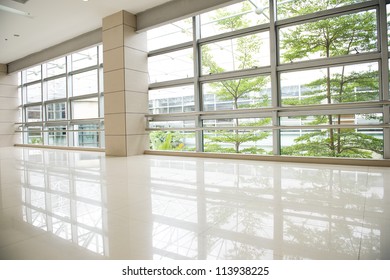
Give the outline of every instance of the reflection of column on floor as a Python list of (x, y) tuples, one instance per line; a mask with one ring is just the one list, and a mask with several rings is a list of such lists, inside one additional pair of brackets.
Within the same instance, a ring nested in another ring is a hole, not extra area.
[(383, 206), (383, 219), (380, 224), (380, 259), (385, 260), (390, 260), (390, 225), (389, 227), (390, 221), (389, 222), (390, 214), (390, 192), (388, 182), (390, 182), (390, 172), (383, 172), (383, 186), (384, 190), (382, 208)]
[(121, 160), (117, 164), (113, 164), (113, 160), (106, 168), (107, 176), (106, 192), (107, 196), (107, 231), (109, 252), (108, 257), (114, 259), (153, 259), (153, 226), (150, 188), (147, 184), (143, 185), (133, 183), (133, 176), (141, 176), (146, 179), (151, 177), (149, 169), (142, 166), (138, 166), (133, 162), (128, 162)]
[(121, 11), (103, 19), (104, 93), (104, 106), (105, 136), (106, 154), (116, 156), (126, 156), (142, 154), (146, 148), (148, 143), (148, 135), (145, 130), (145, 115), (148, 111), (148, 80), (147, 57), (147, 42), (146, 33), (136, 33), (136, 17), (125, 11)]
[(282, 196), (281, 169), (281, 165), (275, 164), (273, 167), (273, 181), (272, 185), (274, 189), (274, 214), (273, 218), (274, 222), (273, 248), (273, 259), (280, 259), (283, 255), (283, 217)]

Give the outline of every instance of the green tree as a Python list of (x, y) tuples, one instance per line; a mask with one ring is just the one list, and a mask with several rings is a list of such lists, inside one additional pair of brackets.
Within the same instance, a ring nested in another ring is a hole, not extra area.
[[(320, 20), (299, 25), (291, 29), (282, 30), (281, 38), (282, 61), (291, 62), (308, 59), (312, 57), (323, 57), (327, 58), (345, 55), (351, 55), (376, 50), (376, 16), (374, 12), (368, 11)], [(346, 65), (338, 68), (327, 67), (323, 77), (305, 85), (306, 90), (301, 100), (295, 99), (282, 99), (283, 105), (330, 104), (335, 103), (369, 101), (378, 99), (378, 88), (379, 84), (377, 71), (364, 70), (356, 71), (346, 71)], [(349, 157), (372, 157), (373, 153), (381, 154), (383, 150), (383, 141), (374, 137), (360, 133), (353, 129), (324, 129), (304, 135), (295, 139), (296, 144), (283, 149), (282, 153), (291, 155), (302, 154), (313, 156)], [(294, 15), (309, 14), (317, 11), (351, 3), (351, 0), (337, 1), (319, 1), (301, 0), (286, 3), (279, 12)], [(335, 125), (342, 125), (342, 115), (328, 115), (327, 118), (316, 116), (312, 124), (318, 125), (322, 124)]]
[[(262, 76), (251, 77), (227, 80), (207, 84), (209, 92), (215, 94), (218, 101), (231, 101), (233, 110), (245, 108), (268, 106), (270, 102), (268, 94), (259, 94), (268, 82), (268, 77)], [(264, 153), (265, 150), (255, 147), (245, 149), (241, 149), (240, 146), (245, 143), (254, 143), (268, 137), (270, 132), (234, 129), (230, 131), (224, 130), (217, 130), (216, 135), (206, 135), (205, 137), (208, 141), (205, 145), (205, 151), (209, 152), (254, 153)], [(229, 48), (234, 70), (240, 70), (254, 68), (259, 64), (253, 55), (260, 52), (261, 42), (256, 35), (249, 35), (230, 40), (230, 48)], [(241, 15), (237, 16), (232, 12), (227, 9), (218, 9), (213, 20), (217, 22), (220, 29), (226, 32), (248, 27), (251, 23), (243, 17), (242, 14), (254, 8), (246, 1), (242, 3), (241, 11)], [(202, 46), (202, 72), (212, 74), (226, 72), (227, 70), (218, 64), (208, 45)], [(232, 119), (233, 127), (245, 126), (264, 125), (268, 124), (271, 120), (262, 121), (253, 123), (239, 123), (239, 119)], [(240, 100), (246, 99), (251, 99), (253, 104), (240, 104)], [(222, 144), (231, 144), (234, 148), (224, 148)]]
[(184, 138), (189, 138), (194, 136), (192, 135), (185, 135), (179, 132), (175, 131), (154, 131), (150, 133), (150, 143), (151, 149), (156, 150), (172, 150), (181, 151), (186, 150), (186, 151), (194, 149), (192, 149), (184, 144)]

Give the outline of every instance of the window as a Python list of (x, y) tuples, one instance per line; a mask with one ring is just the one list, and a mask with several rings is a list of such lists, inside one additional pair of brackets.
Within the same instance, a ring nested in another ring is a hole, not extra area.
[[(148, 63), (150, 79), (150, 82), (161, 82), (166, 81), (186, 78), (193, 77), (194, 74), (193, 69), (193, 52), (192, 47), (188, 49), (181, 50), (154, 56), (149, 58)], [(165, 65), (165, 67), (161, 67), (161, 65)]]
[(332, 17), (326, 19), (283, 28), (280, 29), (280, 59), (281, 63), (288, 63), (319, 58), (325, 58), (347, 55), (354, 55), (377, 50), (377, 42), (376, 11), (366, 11), (337, 17)]
[(56, 76), (58, 75), (67, 73), (66, 72), (66, 58), (64, 57), (57, 59), (46, 63), (47, 78), (48, 77)]
[(27, 122), (37, 122), (42, 121), (42, 107), (40, 106), (30, 106), (25, 108), (26, 114)]
[(42, 144), (43, 142), (42, 131), (41, 127), (28, 127), (27, 130), (27, 139), (25, 142), (28, 144)]
[(75, 125), (75, 146), (82, 147), (99, 147), (99, 142), (100, 135), (98, 129), (99, 131), (99, 125), (97, 124), (81, 124), (79, 125)]
[(192, 17), (187, 19), (182, 20), (157, 28), (153, 29), (147, 33), (148, 41), (148, 49), (149, 51), (178, 44), (188, 42), (193, 40)]
[(25, 90), (26, 92), (26, 103), (32, 103), (41, 102), (42, 100), (41, 83), (38, 83), (34, 84), (26, 86)]
[(155, 37), (168, 38), (171, 33), (158, 35), (156, 33), (175, 28), (169, 24), (149, 32), (150, 53), (149, 58), (150, 79), (148, 124), (150, 132), (150, 149), (163, 150), (297, 156), (363, 158), (390, 158), (388, 133), (385, 133), (386, 123), (390, 122), (387, 105), (389, 78), (389, 70), (381, 50), (385, 50), (387, 57), (388, 38), (379, 43), (379, 34), (387, 33), (389, 19), (384, 1), (354, 0), (331, 1), (277, 0), (270, 6), (267, 0), (247, 0), (196, 15), (192, 19), (192, 32), (189, 19), (180, 23), (176, 29), (182, 27), (190, 36), (158, 46)]
[(66, 98), (66, 77), (56, 79), (47, 81), (47, 100), (57, 99)]
[(257, 0), (255, 1), (246, 1), (215, 10), (207, 13), (201, 14), (201, 37), (207, 37), (231, 31), (242, 29), (269, 22), (269, 13), (268, 0)]
[(96, 47), (88, 49), (78, 52), (71, 54), (72, 70), (73, 71), (85, 68), (92, 66), (96, 66), (98, 62), (98, 57), (97, 48)]
[(203, 84), (203, 111), (224, 110), (230, 110), (267, 107), (271, 105), (271, 99), (270, 92), (266, 90), (270, 87), (268, 76), (260, 76), (256, 77), (236, 79), (232, 80), (227, 80)]
[(47, 114), (47, 119), (48, 121), (61, 120), (65, 120), (66, 118), (66, 103), (64, 102), (60, 103), (53, 103), (47, 104), (46, 108)]
[[(347, 65), (295, 72), (283, 73), (280, 76), (282, 105), (299, 105), (322, 104), (334, 104), (352, 102), (362, 102), (379, 100), (379, 88), (378, 63), (364, 63), (366, 64)], [(295, 87), (294, 93), (291, 92), (291, 87)]]
[(98, 112), (99, 108), (98, 103), (98, 98), (90, 98), (86, 99), (79, 99), (71, 101), (72, 107), (72, 118), (75, 119), (84, 119), (99, 118)]
[(304, 15), (308, 14), (340, 7), (348, 5), (355, 3), (364, 2), (370, 0), (355, 0), (333, 1), (316, 1), (316, 2), (309, 0), (288, 0), (290, 1), (282, 0), (277, 0), (277, 10), (278, 16), (277, 14), (278, 19), (283, 19), (296, 16)]
[(269, 46), (269, 33), (264, 31), (263, 33), (255, 34), (247, 36), (225, 40), (201, 46), (202, 58), (202, 74), (205, 75), (214, 74), (229, 71), (241, 70), (261, 67), (270, 65)]
[(167, 88), (163, 88), (149, 91), (149, 112), (153, 114), (158, 114), (180, 112), (190, 112), (195, 110), (194, 103), (194, 85), (186, 86)]
[(67, 137), (66, 126), (54, 126), (52, 127), (48, 127), (48, 145), (61, 146), (67, 146)]
[(41, 69), (41, 65), (37, 65), (39, 66), (32, 67), (28, 69), (24, 72), (25, 76), (24, 80), (25, 78), (26, 83), (28, 83), (36, 81), (41, 80), (42, 76), (41, 77), (42, 72)]
[(59, 146), (74, 146), (104, 148), (104, 128), (103, 95), (102, 46), (95, 46), (30, 68), (21, 72), (19, 76), (19, 93), (21, 97), (21, 116), (22, 121), (21, 130), (23, 143), (28, 144)]
[(72, 80), (72, 86), (73, 84), (72, 90), (73, 96), (77, 96), (89, 94), (93, 94), (98, 92), (98, 71), (96, 70), (90, 70), (92, 71), (82, 72), (83, 73), (73, 75)]

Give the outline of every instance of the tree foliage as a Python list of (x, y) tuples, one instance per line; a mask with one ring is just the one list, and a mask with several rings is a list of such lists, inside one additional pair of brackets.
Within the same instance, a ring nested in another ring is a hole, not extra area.
[[(328, 58), (337, 56), (350, 55), (376, 50), (376, 17), (374, 12), (367, 11), (305, 23), (290, 29), (283, 30), (281, 44), (283, 62), (291, 62), (320, 57)], [(283, 99), (283, 105), (331, 104), (335, 103), (356, 102), (377, 100), (379, 96), (379, 88), (378, 72), (367, 69), (358, 69), (354, 71), (347, 71), (346, 66), (339, 67), (327, 67), (323, 74), (323, 77), (304, 85), (305, 89), (301, 99), (291, 98)], [(296, 138), (294, 145), (282, 149), (283, 154), (296, 155), (368, 158), (376, 154), (383, 154), (383, 141), (372, 136), (361, 133), (354, 129), (322, 129)], [(291, 15), (299, 15), (311, 13), (340, 5), (348, 4), (352, 1), (317, 1), (302, 0), (298, 1), (291, 1), (284, 5), (281, 11), (287, 12)], [(342, 115), (330, 115), (325, 118), (321, 116), (315, 116), (314, 123), (319, 124), (338, 125), (342, 124), (343, 119)]]
[(151, 147), (151, 149), (156, 150), (173, 150), (177, 151), (190, 150), (192, 149), (188, 147), (187, 148), (184, 142), (184, 138), (189, 138), (193, 136), (194, 135), (183, 135), (182, 133), (175, 131), (154, 131), (150, 133)]
[[(259, 94), (268, 82), (268, 77), (260, 76), (253, 77), (225, 80), (208, 84), (211, 93), (215, 94), (219, 101), (231, 101), (233, 110), (245, 108), (269, 106), (270, 100), (267, 94)], [(269, 131), (235, 130), (220, 130), (210, 135), (206, 135), (205, 151), (210, 152), (253, 153), (265, 153), (265, 150), (254, 146), (244, 149), (239, 148), (241, 145), (247, 143), (255, 143), (268, 137)], [(236, 39), (235, 45), (232, 38), (230, 49), (234, 70), (240, 70), (254, 68), (259, 64), (253, 55), (260, 52), (261, 42), (256, 35), (248, 35)], [(226, 9), (218, 9), (214, 19), (217, 22), (220, 29), (226, 31), (231, 31), (250, 26), (249, 23), (243, 16), (232, 16), (235, 14)], [(209, 46), (206, 45), (202, 47), (202, 69), (203, 73), (215, 74), (228, 71), (216, 62), (216, 60), (210, 50)], [(233, 119), (233, 127), (254, 125), (254, 123), (247, 122), (239, 124), (239, 120)], [(241, 11), (245, 12), (252, 8), (249, 3), (243, 2)], [(250, 99), (256, 104), (240, 104), (240, 100), (246, 99)], [(270, 122), (268, 119), (263, 125)], [(229, 148), (228, 145), (234, 146)]]

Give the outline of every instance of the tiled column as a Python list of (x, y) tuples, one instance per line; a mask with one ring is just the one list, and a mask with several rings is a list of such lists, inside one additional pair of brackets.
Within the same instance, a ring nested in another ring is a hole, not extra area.
[(136, 17), (125, 11), (121, 11), (103, 19), (104, 83), (105, 133), (106, 154), (114, 156), (128, 156), (142, 154), (148, 144), (148, 136), (145, 130), (145, 115), (148, 109), (148, 95), (147, 48), (147, 42), (146, 33), (136, 33)]
[(14, 125), (18, 120), (18, 105), (17, 74), (7, 75), (7, 69), (6, 65), (0, 64), (0, 147), (13, 146), (17, 141), (14, 133), (15, 129)]

